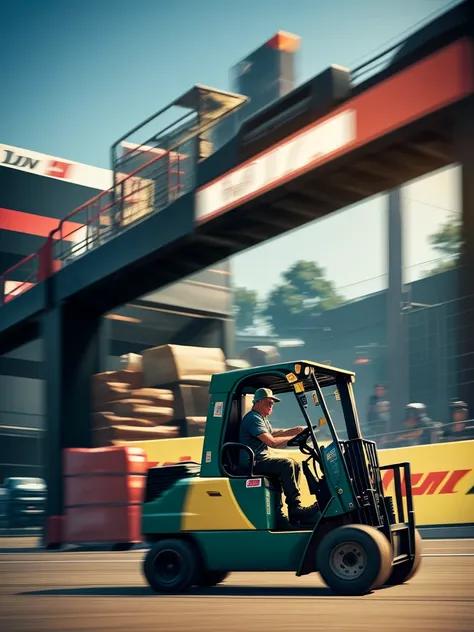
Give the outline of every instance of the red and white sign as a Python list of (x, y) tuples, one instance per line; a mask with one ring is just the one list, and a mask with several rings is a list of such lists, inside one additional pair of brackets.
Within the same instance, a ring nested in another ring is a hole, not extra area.
[(52, 156), (0, 143), (0, 167), (4, 167), (43, 176), (62, 180), (100, 190), (108, 190), (113, 184), (112, 171), (84, 164), (66, 160)]
[(240, 166), (200, 189), (196, 195), (196, 220), (201, 222), (219, 213), (275, 187), (284, 180), (308, 168), (355, 141), (356, 137), (356, 111), (348, 108), (337, 115), (307, 129), (276, 146), (247, 161)]
[(259, 479), (248, 479), (246, 482), (246, 488), (257, 487), (261, 487), (262, 483), (262, 479), (258, 478)]
[(67, 179), (71, 173), (73, 166), (72, 164), (64, 161), (52, 160), (48, 167), (45, 175), (62, 179)]

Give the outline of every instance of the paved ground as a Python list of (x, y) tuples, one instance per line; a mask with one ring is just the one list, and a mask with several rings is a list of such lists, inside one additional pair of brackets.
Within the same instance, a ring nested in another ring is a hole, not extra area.
[(151, 593), (141, 575), (142, 552), (65, 552), (49, 553), (35, 549), (35, 539), (0, 538), (0, 630), (7, 632), (159, 632), (197, 631), (202, 632), (276, 632), (300, 630), (387, 632), (429, 631), (434, 632), (474, 631), (474, 540), (425, 541), (423, 565), (419, 574), (410, 582), (402, 586), (383, 589), (361, 598), (334, 597), (315, 574), (298, 579), (291, 574), (263, 574), (245, 573), (233, 574), (220, 587), (183, 596), (163, 597)]

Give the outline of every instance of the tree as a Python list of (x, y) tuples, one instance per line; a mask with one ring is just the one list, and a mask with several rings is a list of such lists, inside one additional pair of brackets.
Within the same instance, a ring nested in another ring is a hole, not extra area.
[(262, 314), (269, 319), (272, 328), (276, 334), (284, 334), (296, 328), (310, 327), (316, 317), (326, 310), (335, 307), (342, 302), (342, 298), (337, 292), (332, 282), (325, 277), (325, 270), (315, 262), (299, 260), (282, 275), (283, 283), (272, 290), (268, 297), (266, 306)]
[(233, 293), (234, 305), (234, 315), (236, 319), (236, 326), (237, 330), (241, 331), (253, 326), (258, 313), (258, 296), (256, 291), (245, 289), (247, 288), (239, 287), (234, 289)]
[(460, 218), (448, 221), (436, 232), (429, 237), (429, 242), (439, 254), (442, 261), (436, 266), (430, 270), (430, 274), (435, 274), (446, 271), (455, 267), (458, 265), (461, 246), (461, 234), (462, 226)]

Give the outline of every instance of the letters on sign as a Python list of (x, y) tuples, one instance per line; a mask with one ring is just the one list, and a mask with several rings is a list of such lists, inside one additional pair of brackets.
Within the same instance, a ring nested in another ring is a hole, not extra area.
[(356, 138), (356, 127), (355, 110), (349, 109), (299, 133), (250, 160), (200, 189), (196, 195), (196, 205), (197, 221), (202, 221), (219, 212), (253, 197), (266, 190), (270, 190), (294, 175), (295, 177), (320, 161), (352, 143)]
[[(438, 471), (423, 473), (414, 473), (411, 475), (412, 489), (413, 496), (440, 494), (450, 494), (457, 493), (456, 485), (472, 470), (468, 469), (444, 471)], [(384, 490), (387, 491), (394, 479), (394, 474), (393, 470), (387, 470), (383, 477), (383, 482)], [(406, 489), (405, 482), (402, 480), (402, 494), (406, 497)]]

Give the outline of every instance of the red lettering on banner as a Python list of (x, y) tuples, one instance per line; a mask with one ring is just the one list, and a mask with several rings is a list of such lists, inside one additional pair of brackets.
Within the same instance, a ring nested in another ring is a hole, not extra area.
[(382, 480), (384, 491), (388, 491), (389, 488), (394, 479), (394, 471), (390, 469), (391, 470), (386, 470)]
[(442, 494), (446, 494), (457, 493), (455, 487), (459, 481), (467, 475), (471, 470), (454, 470), (439, 493)]
[[(427, 494), (430, 495), (434, 494), (440, 486), (446, 477), (449, 471), (443, 471), (439, 472), (431, 472), (427, 474), (422, 483), (418, 487), (412, 480), (412, 490), (414, 496)], [(420, 478), (424, 475), (423, 474), (419, 474)]]
[[(471, 470), (455, 470), (453, 471), (439, 471), (424, 473), (413, 473), (411, 477), (412, 481), (412, 491), (414, 496), (440, 494), (450, 494), (457, 493), (456, 486)], [(382, 481), (384, 490), (387, 491), (394, 481), (394, 474), (393, 470), (388, 470), (384, 473)], [(406, 496), (406, 487), (403, 479), (401, 485), (402, 496)], [(445, 482), (448, 473), (450, 475)]]

